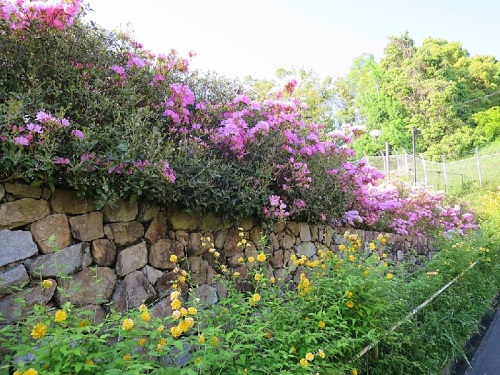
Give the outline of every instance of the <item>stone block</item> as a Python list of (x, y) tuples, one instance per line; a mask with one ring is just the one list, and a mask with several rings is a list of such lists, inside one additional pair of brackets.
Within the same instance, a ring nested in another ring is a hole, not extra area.
[(39, 187), (32, 186), (24, 184), (10, 183), (5, 183), (4, 186), (7, 193), (12, 195), (17, 198), (31, 198), (40, 199), (43, 190)]
[(116, 245), (121, 246), (130, 244), (135, 242), (144, 236), (144, 228), (140, 222), (136, 221), (131, 221), (127, 222), (123, 222), (113, 223), (109, 225), (112, 233), (111, 237)]
[(163, 269), (172, 269), (177, 265), (169, 260), (171, 255), (176, 255), (179, 263), (184, 257), (184, 247), (176, 241), (169, 239), (161, 239), (151, 245), (149, 255), (149, 261), (150, 265), (156, 268)]
[(126, 311), (138, 307), (143, 303), (147, 304), (153, 301), (156, 297), (156, 292), (145, 276), (139, 271), (134, 271), (126, 276), (122, 283), (118, 286), (112, 296), (113, 308), (118, 311)]
[(0, 267), (15, 262), (26, 259), (34, 255), (38, 254), (38, 249), (34, 241), (30, 232), (24, 231), (20, 231), (0, 230)]
[(155, 218), (153, 219), (146, 232), (144, 237), (148, 244), (152, 244), (156, 242), (160, 239), (165, 239), (167, 236), (167, 220), (165, 212), (159, 212)]
[(53, 193), (50, 202), (52, 209), (54, 213), (72, 215), (79, 215), (89, 213), (96, 210), (96, 205), (91, 199), (87, 198), (79, 198), (76, 192), (68, 190), (60, 189), (56, 189)]
[(163, 274), (163, 272), (162, 271), (148, 265), (145, 266), (145, 267), (141, 269), (141, 271), (146, 277), (151, 284), (154, 285), (157, 281)]
[(0, 205), (0, 229), (13, 229), (44, 218), (50, 214), (50, 210), (49, 203), (44, 200), (38, 200), (31, 198), (25, 198), (11, 202), (5, 203)]
[(90, 254), (90, 247), (88, 243), (79, 243), (56, 252), (40, 256), (33, 260), (26, 261), (26, 265), (30, 272), (30, 274), (36, 277), (57, 277), (63, 275), (69, 275), (79, 271), (89, 266), (92, 262), (92, 258)]
[(70, 245), (72, 240), (71, 233), (67, 217), (63, 214), (53, 214), (55, 215), (50, 215), (40, 220), (33, 223), (30, 228), (31, 233), (40, 250), (44, 254), (52, 253), (56, 249), (61, 249)]
[(150, 204), (152, 203), (143, 202), (139, 202), (138, 207), (138, 213), (137, 220), (141, 222), (149, 222), (153, 220), (157, 216), (160, 211), (160, 207)]
[(114, 205), (105, 205), (101, 211), (103, 215), (105, 222), (121, 222), (134, 221), (138, 214), (138, 202), (131, 203), (126, 201), (120, 198)]
[(172, 210), (169, 214), (168, 218), (168, 222), (170, 226), (173, 230), (179, 230), (192, 231), (199, 230), (201, 226), (201, 219), (200, 215), (185, 212), (174, 210)]
[(0, 273), (0, 295), (10, 294), (17, 291), (28, 283), (30, 280), (24, 266), (22, 265), (18, 265), (8, 269)]
[(104, 237), (103, 224), (103, 215), (99, 212), (92, 212), (87, 214), (71, 217), (69, 219), (72, 234), (75, 239), (82, 241), (91, 241), (100, 238)]
[(310, 242), (312, 238), (311, 234), (311, 230), (309, 224), (307, 223), (300, 223), (300, 238), (302, 242)]
[(115, 260), (116, 254), (116, 247), (113, 241), (108, 239), (99, 239), (92, 241), (92, 249), (91, 247), (92, 257), (93, 261), (99, 266), (107, 267), (112, 266)]
[(124, 276), (145, 266), (147, 263), (148, 258), (146, 242), (142, 240), (142, 242), (136, 245), (127, 248), (119, 252), (117, 258), (116, 267), (115, 267), (117, 276)]
[(114, 270), (106, 267), (98, 267), (94, 268), (87, 268), (69, 278), (60, 279), (60, 285), (62, 289), (57, 291), (55, 295), (56, 300), (60, 306), (69, 301), (76, 306), (84, 306), (90, 304), (100, 304), (109, 302), (114, 290), (117, 278)]

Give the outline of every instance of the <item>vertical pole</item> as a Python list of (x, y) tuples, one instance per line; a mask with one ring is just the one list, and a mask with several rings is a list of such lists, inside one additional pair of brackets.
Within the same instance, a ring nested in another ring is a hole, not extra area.
[(476, 148), (476, 154), (477, 164), (479, 180), (481, 187), (482, 185), (482, 176), (480, 162), (479, 152), (477, 146)]
[(390, 151), (389, 146), (389, 142), (386, 142), (386, 159), (387, 171), (387, 175), (386, 177), (389, 182), (390, 179), (390, 158), (389, 153)]
[(401, 173), (400, 172), (400, 166), (399, 151), (396, 155), (397, 171), (398, 177)]
[(415, 127), (412, 127), (412, 140), (413, 160), (413, 182), (414, 186), (416, 185), (417, 181), (416, 160), (416, 131)]
[(408, 159), (408, 155), (405, 150), (405, 175), (409, 177), (409, 172)]
[(428, 180), (426, 168), (426, 161), (423, 156), (424, 155), (421, 155), (423, 168), (425, 183), (426, 187), (428, 184)]
[(446, 162), (445, 157), (446, 156), (442, 155), (443, 165), (444, 176), (445, 182), (446, 191), (448, 191), (448, 177), (446, 167)]

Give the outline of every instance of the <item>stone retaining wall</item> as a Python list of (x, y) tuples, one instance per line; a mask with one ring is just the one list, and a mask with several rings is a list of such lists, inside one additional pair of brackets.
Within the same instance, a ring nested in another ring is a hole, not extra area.
[[(181, 267), (191, 272), (190, 286), (197, 295), (213, 304), (226, 292), (214, 279), (217, 268), (212, 257), (202, 245), (201, 237), (210, 237), (220, 255), (219, 261), (244, 276), (246, 269), (237, 262), (238, 257), (258, 256), (257, 246), (263, 233), (267, 236), (268, 244), (265, 253), (269, 257), (270, 271), (277, 279), (285, 275), (285, 268), (292, 267), (291, 254), (304, 255), (311, 260), (316, 259), (316, 251), (321, 245), (337, 252), (339, 245), (346, 243), (342, 234), (346, 229), (337, 229), (324, 225), (290, 222), (276, 224), (266, 230), (252, 217), (233, 225), (213, 215), (202, 216), (144, 203), (118, 202), (116, 206), (97, 210), (92, 201), (79, 199), (73, 191), (56, 190), (52, 193), (50, 189), (17, 184), (0, 183), (0, 314), (0, 324), (13, 323), (34, 304), (46, 304), (50, 306), (60, 306), (68, 300), (81, 309), (96, 311), (96, 316), (103, 316), (110, 304), (115, 310), (122, 311), (139, 306), (142, 302), (155, 304), (150, 310), (153, 315), (162, 316), (170, 313), (170, 300), (160, 298), (170, 292), (171, 281), (175, 279), (174, 264), (169, 261), (170, 254), (175, 254), (181, 261)], [(388, 258), (395, 262), (415, 263), (431, 256), (429, 240), (423, 238), (390, 234), (387, 241), (390, 251)], [(377, 237), (379, 233), (351, 230), (360, 236), (364, 246)], [(238, 228), (242, 228), (247, 245), (245, 252), (237, 245), (241, 239)], [(42, 288), (41, 281), (47, 279), (52, 281), (51, 288)], [(20, 297), (27, 301), (22, 310), (15, 300)], [(62, 286), (66, 293), (62, 293), (56, 286)]]

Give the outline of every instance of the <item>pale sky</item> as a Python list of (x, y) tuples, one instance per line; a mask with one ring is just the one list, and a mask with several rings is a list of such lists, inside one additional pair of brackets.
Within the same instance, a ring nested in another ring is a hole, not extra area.
[(191, 50), (197, 53), (191, 64), (192, 69), (211, 70), (230, 77), (242, 77), (250, 75), (256, 78), (272, 78), (277, 68), (299, 68), (312, 69), (322, 76), (341, 76), (347, 73), (354, 59), (365, 53), (371, 53), (380, 58), (390, 36), (400, 36), (407, 30), (419, 46), (425, 37), (440, 38), (450, 41), (457, 41), (473, 55), (479, 54), (500, 57), (500, 0), (276, 0), (87, 0), (93, 10), (87, 17), (107, 29), (121, 28), (134, 31), (135, 38), (153, 52), (166, 53), (175, 48), (183, 57)]

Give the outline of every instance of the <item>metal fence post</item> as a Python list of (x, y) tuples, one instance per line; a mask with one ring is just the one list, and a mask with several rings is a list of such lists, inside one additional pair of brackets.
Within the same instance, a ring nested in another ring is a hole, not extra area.
[(448, 177), (446, 167), (446, 162), (445, 157), (446, 156), (442, 155), (443, 167), (445, 183), (446, 191), (448, 191)]
[(477, 146), (475, 150), (477, 162), (478, 173), (480, 186), (481, 185), (482, 187), (482, 176), (480, 162), (479, 152)]

